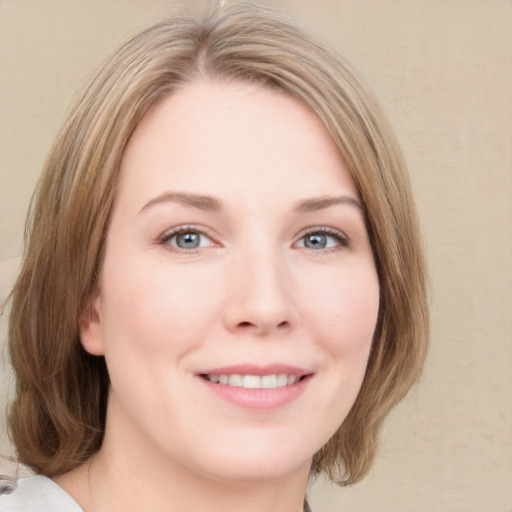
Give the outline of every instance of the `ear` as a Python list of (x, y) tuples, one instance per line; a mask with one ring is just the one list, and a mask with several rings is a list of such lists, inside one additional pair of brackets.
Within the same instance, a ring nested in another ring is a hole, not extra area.
[(98, 292), (90, 301), (85, 309), (80, 322), (80, 338), (82, 346), (89, 354), (97, 356), (103, 356), (105, 352), (104, 346), (103, 331), (101, 323), (101, 300)]

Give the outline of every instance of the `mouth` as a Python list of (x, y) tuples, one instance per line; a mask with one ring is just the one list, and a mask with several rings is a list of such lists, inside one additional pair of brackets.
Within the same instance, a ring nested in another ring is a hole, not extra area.
[(276, 389), (291, 386), (305, 379), (309, 375), (299, 375), (283, 373), (263, 375), (243, 374), (234, 373), (230, 374), (222, 373), (224, 374), (201, 374), (200, 377), (214, 384), (245, 388), (246, 389)]
[(296, 400), (304, 393), (315, 373), (305, 369), (284, 364), (257, 365), (249, 364), (236, 365), (206, 369), (195, 375), (218, 397), (242, 409), (257, 411), (271, 411), (290, 404)]

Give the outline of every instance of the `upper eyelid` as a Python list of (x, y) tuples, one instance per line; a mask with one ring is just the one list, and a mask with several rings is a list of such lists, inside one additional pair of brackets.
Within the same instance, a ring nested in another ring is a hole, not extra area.
[(351, 241), (349, 236), (343, 231), (339, 229), (327, 226), (323, 226), (314, 226), (301, 230), (297, 236), (297, 239), (300, 239), (309, 234), (320, 233), (333, 236), (337, 236), (349, 242)]
[(169, 229), (163, 232), (158, 238), (161, 240), (166, 240), (172, 237), (182, 233), (191, 232), (196, 232), (203, 235), (207, 236), (210, 238), (215, 237), (210, 230), (204, 227), (200, 227), (195, 225), (181, 225)]
[[(181, 225), (164, 231), (156, 240), (156, 245), (162, 247), (171, 253), (185, 255), (197, 254), (202, 249), (210, 247), (219, 247), (220, 245), (214, 235), (210, 234), (210, 230), (206, 228), (192, 225)], [(183, 248), (169, 242), (174, 238), (188, 232), (197, 233), (208, 238), (209, 242), (208, 246), (192, 248)]]
[(194, 232), (207, 237), (211, 243), (211, 246), (220, 246), (218, 239), (209, 229), (202, 227), (191, 225), (181, 225), (167, 230), (157, 237), (156, 241), (157, 245), (164, 246), (168, 251), (179, 253), (187, 253), (196, 252), (206, 247), (200, 247), (193, 249), (185, 249), (175, 246), (169, 242), (171, 239), (183, 233)]

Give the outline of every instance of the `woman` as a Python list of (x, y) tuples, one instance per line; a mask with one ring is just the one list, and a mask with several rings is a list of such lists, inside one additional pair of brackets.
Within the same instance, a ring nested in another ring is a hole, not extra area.
[(418, 223), (405, 165), (391, 130), (374, 98), (346, 62), (277, 13), (242, 3), (200, 19), (178, 18), (153, 26), (128, 42), (97, 72), (83, 92), (50, 153), (36, 194), (25, 261), (11, 298), (9, 347), (17, 384), (9, 425), (19, 460), (39, 475), (19, 482), (17, 490), (0, 497), (1, 511), (21, 510), (116, 511), (189, 510), (302, 511), (308, 477), (324, 472), (342, 484), (354, 483), (366, 475), (375, 455), (377, 435), (385, 415), (417, 379), (424, 359), (427, 336), (425, 273)]

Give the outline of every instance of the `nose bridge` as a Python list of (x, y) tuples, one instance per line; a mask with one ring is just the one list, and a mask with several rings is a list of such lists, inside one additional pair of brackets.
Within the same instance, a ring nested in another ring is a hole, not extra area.
[(282, 329), (291, 325), (293, 321), (293, 306), (286, 265), (282, 254), (277, 244), (264, 240), (259, 243), (251, 243), (239, 248), (233, 255), (231, 265), (229, 295), (226, 313), (226, 318), (230, 329), (238, 329), (250, 330), (259, 334), (264, 334), (278, 328)]

